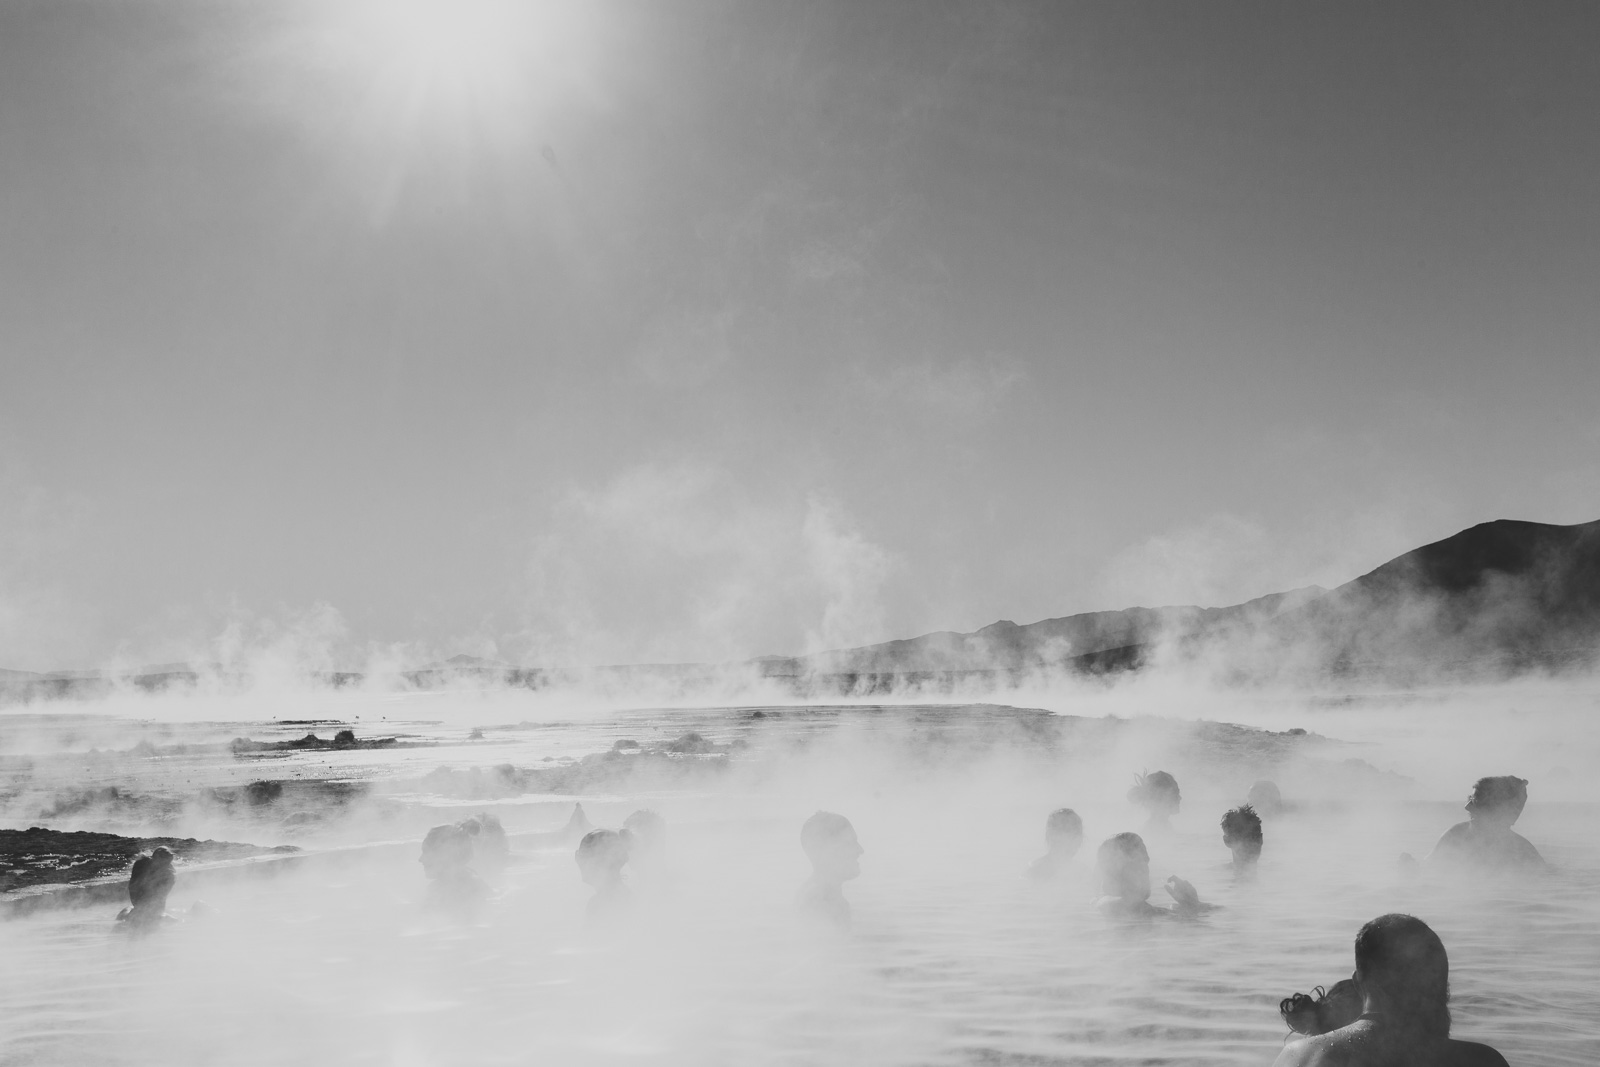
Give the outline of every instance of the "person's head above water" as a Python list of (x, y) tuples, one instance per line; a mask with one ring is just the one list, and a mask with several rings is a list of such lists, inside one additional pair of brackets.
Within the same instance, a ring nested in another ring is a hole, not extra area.
[(1099, 848), (1097, 854), (1097, 868), (1100, 876), (1102, 893), (1106, 896), (1117, 897), (1126, 901), (1146, 901), (1151, 893), (1148, 851), (1142, 838), (1136, 833), (1124, 832), (1107, 839)]
[(1355, 978), (1365, 998), (1367, 1012), (1381, 1012), (1388, 1024), (1435, 1039), (1447, 1038), (1450, 1027), (1447, 953), (1441, 939), (1425, 922), (1408, 914), (1390, 913), (1371, 920), (1362, 927), (1355, 940)]
[(815, 877), (823, 881), (839, 883), (854, 879), (860, 875), (859, 857), (864, 853), (851, 823), (844, 816), (819, 810), (803, 823), (800, 836), (802, 848), (813, 864)]
[(473, 858), (473, 839), (467, 830), (458, 824), (436, 826), (429, 830), (423, 841), (419, 860), (429, 878), (437, 878), (468, 866)]
[(1136, 776), (1136, 785), (1127, 793), (1130, 801), (1147, 809), (1153, 818), (1176, 814), (1180, 809), (1181, 795), (1177, 780), (1169, 773), (1162, 770)]
[(623, 866), (628, 862), (632, 842), (630, 833), (626, 830), (599, 829), (591, 831), (584, 836), (574, 854), (583, 881), (600, 890), (620, 883)]
[(1045, 831), (1045, 840), (1048, 850), (1053, 854), (1068, 857), (1075, 855), (1081, 847), (1083, 836), (1082, 820), (1073, 809), (1063, 808), (1051, 812), (1047, 819)]
[(174, 854), (171, 850), (164, 846), (159, 846), (151, 851), (150, 858), (155, 865), (170, 865), (174, 859)]
[(624, 821), (623, 826), (635, 839), (635, 846), (653, 846), (662, 844), (666, 830), (665, 820), (655, 811), (648, 809), (639, 809), (630, 814)]
[(1247, 803), (1238, 808), (1231, 809), (1222, 816), (1220, 823), (1224, 844), (1232, 850), (1236, 863), (1249, 863), (1258, 860), (1263, 841), (1263, 836), (1261, 819), (1251, 804)]
[(1526, 804), (1528, 781), (1514, 776), (1481, 777), (1475, 784), (1466, 806), (1473, 826), (1495, 829), (1507, 829), (1517, 821)]
[(1267, 780), (1259, 780), (1252, 785), (1247, 793), (1246, 801), (1257, 813), (1270, 816), (1279, 812), (1283, 809), (1282, 796), (1278, 786), (1274, 782)]

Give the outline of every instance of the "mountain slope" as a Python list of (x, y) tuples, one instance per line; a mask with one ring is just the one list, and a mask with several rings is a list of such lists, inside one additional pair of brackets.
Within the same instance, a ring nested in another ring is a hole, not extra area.
[(1479, 525), (1402, 555), (1299, 608), (1284, 612), (1265, 629), (1271, 645), (1302, 650), (1332, 666), (1353, 667), (1365, 664), (1446, 663), (1472, 659), (1515, 662), (1541, 654), (1593, 648), (1600, 639), (1600, 522), (1561, 526), (1513, 520), (1500, 520)]

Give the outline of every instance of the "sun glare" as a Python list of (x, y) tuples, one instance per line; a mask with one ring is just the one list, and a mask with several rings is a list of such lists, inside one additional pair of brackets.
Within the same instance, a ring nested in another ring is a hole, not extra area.
[(584, 5), (568, 0), (357, 0), (346, 9), (346, 30), (365, 56), (375, 92), (396, 104), (449, 119), (464, 118), (463, 111), (515, 110), (559, 91), (577, 68), (582, 52)]

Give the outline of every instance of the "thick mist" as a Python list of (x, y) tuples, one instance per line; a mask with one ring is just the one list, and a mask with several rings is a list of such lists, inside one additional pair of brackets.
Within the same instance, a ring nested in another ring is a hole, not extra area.
[[(1565, 993), (1595, 979), (1600, 863), (1592, 832), (1600, 791), (1585, 769), (1600, 765), (1599, 683), (1544, 679), (1493, 686), (1347, 692), (1208, 688), (1180, 675), (1153, 673), (1110, 684), (1055, 678), (955, 700), (919, 694), (802, 704), (741, 680), (723, 703), (662, 699), (667, 692), (455, 686), (430, 692), (204, 687), (12, 708), (0, 718), (4, 823), (298, 847), (289, 860), (179, 863), (173, 910), (204, 900), (210, 912), (142, 939), (114, 933), (114, 903), (35, 911), (0, 924), (8, 970), (0, 983), (5, 1062), (177, 1062), (588, 1063), (1268, 1062), (1284, 1036), (1276, 1000), (1347, 975), (1354, 929), (1381, 911), (1410, 910), (1436, 925), (1452, 954), (1457, 1033), (1494, 1042), (1516, 1063), (1581, 1063), (1600, 1035), (1600, 1018)], [(1529, 805), (1518, 827), (1558, 869), (1537, 883), (1464, 883), (1400, 865), (1401, 852), (1424, 856), (1460, 810), (1475, 778), (1508, 773), (1531, 779)], [(611, 927), (590, 925), (570, 839), (559, 836), (577, 802), (595, 827), (617, 827), (637, 808), (657, 810), (668, 824), (661, 862), (629, 871), (633, 909)], [(1177, 873), (1220, 909), (1198, 922), (1121, 927), (1095, 912), (1094, 846), (1120, 830), (1145, 831), (1155, 884)], [(496, 895), (471, 914), (430, 911), (417, 848), (427, 828), (492, 812), (509, 834), (513, 862), (488, 878)], [(861, 877), (843, 886), (854, 916), (847, 932), (808, 927), (794, 901), (808, 870), (798, 826), (817, 809), (846, 814), (864, 846)], [(1279, 783), (1290, 810), (1268, 818), (1258, 877), (1236, 882), (1216, 823), (1262, 777)], [(1045, 814), (1065, 805), (1082, 815), (1086, 844), (1058, 882), (1038, 886), (1022, 874), (1042, 852)], [(1127, 796), (1135, 774), (1162, 769), (1178, 778), (1184, 799), (1169, 831), (1152, 830)], [(234, 738), (277, 745), (347, 729), (372, 747), (236, 750)], [(1523, 1029), (1530, 996), (1559, 1027)]]

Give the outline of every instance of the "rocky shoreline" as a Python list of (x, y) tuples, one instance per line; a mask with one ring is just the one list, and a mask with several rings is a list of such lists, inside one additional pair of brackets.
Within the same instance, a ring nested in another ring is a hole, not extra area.
[(0, 895), (45, 886), (83, 883), (124, 873), (138, 854), (163, 845), (186, 863), (217, 862), (296, 853), (301, 849), (287, 845), (266, 847), (234, 842), (167, 837), (131, 837), (92, 831), (60, 831), (35, 826), (27, 829), (0, 829)]

